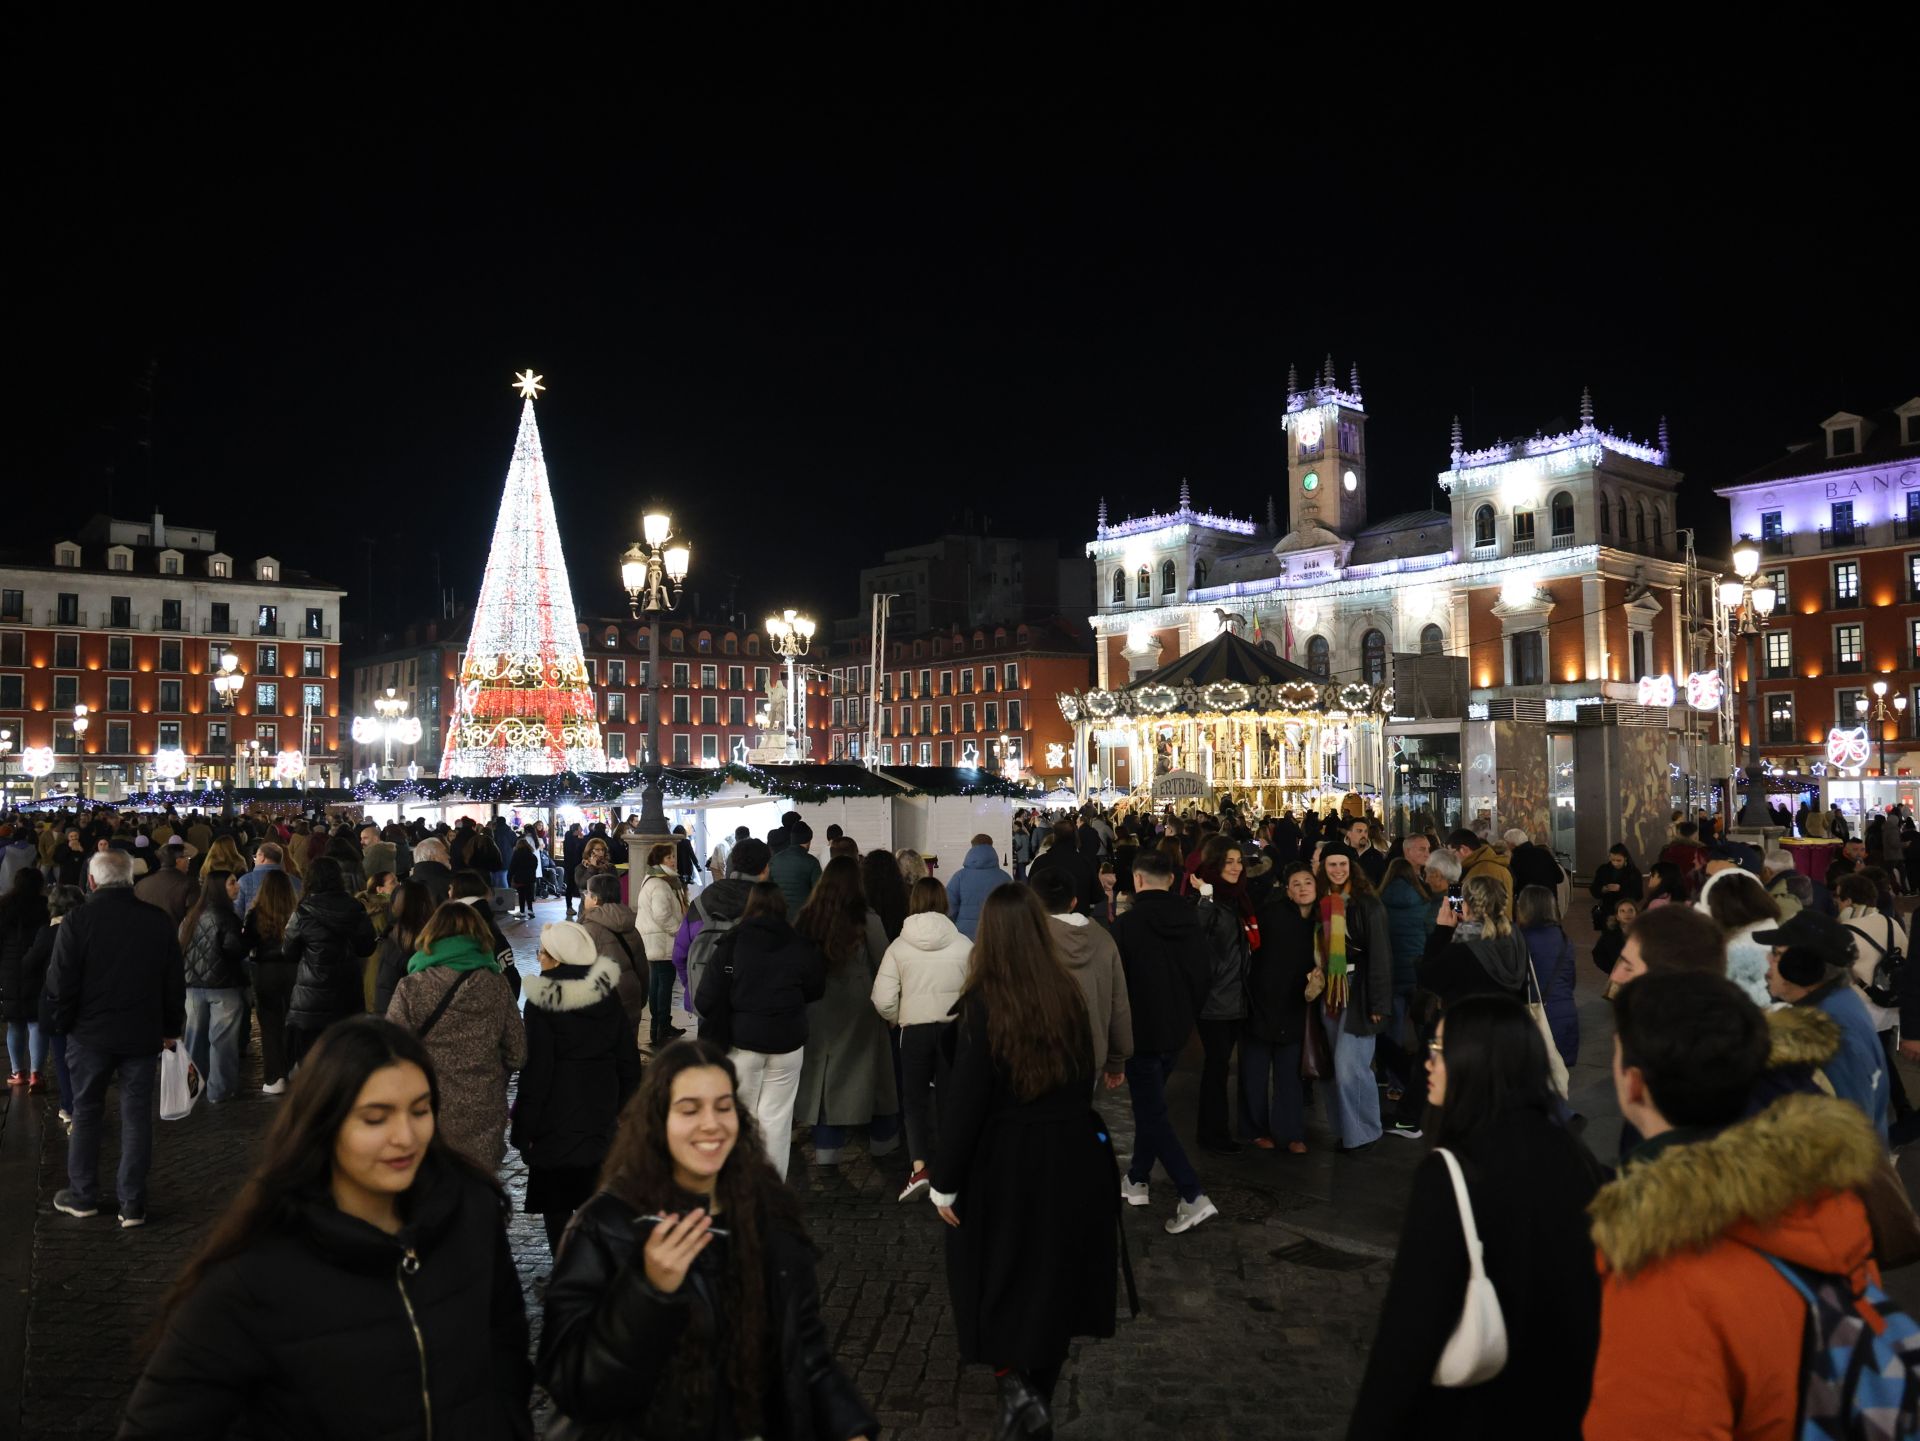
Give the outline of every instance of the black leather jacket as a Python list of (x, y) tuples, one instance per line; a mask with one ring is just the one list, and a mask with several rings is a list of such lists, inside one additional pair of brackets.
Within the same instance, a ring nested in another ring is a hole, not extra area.
[(282, 958), (299, 965), (288, 1007), (287, 1024), (311, 1031), (320, 1031), (339, 1019), (365, 1012), (364, 963), (376, 945), (370, 917), (356, 898), (341, 891), (305, 895), (287, 925), (282, 942)]
[[(673, 1387), (673, 1357), (697, 1305), (711, 1313), (718, 1299), (721, 1240), (711, 1244), (676, 1293), (659, 1293), (646, 1278), (640, 1247), (647, 1228), (633, 1226), (634, 1208), (608, 1192), (600, 1192), (579, 1210), (548, 1284), (537, 1374), (563, 1414), (577, 1423), (613, 1423), (593, 1430), (595, 1436), (671, 1441), (712, 1436), (712, 1414), (695, 1414)], [(764, 1433), (770, 1441), (844, 1441), (877, 1433), (878, 1423), (835, 1360), (821, 1319), (812, 1251), (802, 1237), (775, 1226), (766, 1231), (766, 1274), (772, 1288), (769, 1309), (777, 1350), (767, 1367), (781, 1389), (764, 1401)], [(726, 1394), (716, 1375), (713, 1393)]]
[(248, 979), (243, 965), (246, 949), (241, 922), (232, 909), (218, 909), (211, 904), (203, 908), (183, 948), (184, 982), (187, 987), (225, 989), (245, 987)]

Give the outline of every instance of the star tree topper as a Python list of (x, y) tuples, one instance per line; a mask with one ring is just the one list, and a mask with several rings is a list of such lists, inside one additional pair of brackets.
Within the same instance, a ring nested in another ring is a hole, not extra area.
[(516, 374), (513, 383), (520, 391), (522, 397), (530, 400), (536, 398), (538, 394), (546, 388), (543, 384), (543, 376), (534, 373), (529, 368)]

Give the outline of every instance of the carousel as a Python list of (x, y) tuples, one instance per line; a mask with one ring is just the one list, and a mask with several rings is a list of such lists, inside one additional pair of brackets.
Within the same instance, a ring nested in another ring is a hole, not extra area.
[(1349, 805), (1352, 799), (1379, 795), (1383, 725), (1393, 700), (1389, 687), (1329, 681), (1225, 630), (1213, 641), (1117, 689), (1062, 692), (1057, 697), (1062, 714), (1075, 728), (1075, 783), (1078, 794), (1116, 785), (1124, 772), (1126, 793), (1159, 804), (1232, 798), (1259, 813)]

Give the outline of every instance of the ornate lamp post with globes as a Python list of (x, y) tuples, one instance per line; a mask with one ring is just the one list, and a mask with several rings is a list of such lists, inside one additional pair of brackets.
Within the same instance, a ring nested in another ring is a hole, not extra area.
[(1766, 803), (1764, 774), (1760, 755), (1759, 656), (1761, 634), (1776, 603), (1778, 594), (1770, 584), (1755, 584), (1761, 553), (1750, 537), (1743, 536), (1731, 555), (1738, 579), (1721, 583), (1720, 599), (1728, 611), (1736, 634), (1746, 637), (1748, 687), (1746, 699), (1748, 739), (1746, 763), (1747, 795), (1740, 819), (1743, 827), (1759, 831), (1773, 823)]
[(419, 718), (405, 715), (410, 701), (398, 696), (394, 687), (387, 687), (384, 695), (375, 698), (374, 707), (377, 713), (376, 717), (354, 716), (351, 726), (352, 739), (357, 745), (370, 746), (377, 741), (383, 745), (383, 759), (380, 775), (390, 777), (392, 766), (391, 752), (395, 742), (408, 746), (416, 746), (423, 733)]
[(804, 697), (796, 698), (798, 673), (797, 661), (809, 653), (811, 639), (817, 627), (813, 620), (789, 608), (780, 617), (768, 617), (765, 623), (774, 651), (786, 660), (787, 672), (786, 716), (782, 717), (789, 759), (797, 762), (806, 760), (806, 710)]
[(664, 837), (668, 832), (662, 803), (660, 706), (662, 690), (660, 627), (662, 614), (678, 609), (690, 563), (690, 544), (673, 536), (669, 514), (654, 510), (643, 517), (643, 540), (629, 545), (621, 560), (621, 579), (629, 598), (631, 617), (637, 620), (646, 615), (649, 622), (649, 663), (646, 782), (639, 825), (646, 837)]
[(1890, 710), (1887, 699), (1888, 683), (1882, 679), (1874, 681), (1871, 688), (1875, 698), (1871, 705), (1864, 695), (1855, 698), (1856, 711), (1864, 721), (1872, 720), (1878, 744), (1879, 775), (1883, 785), (1888, 779), (1885, 750), (1885, 723), (1889, 720), (1904, 716), (1908, 699), (1903, 695), (1894, 696)]

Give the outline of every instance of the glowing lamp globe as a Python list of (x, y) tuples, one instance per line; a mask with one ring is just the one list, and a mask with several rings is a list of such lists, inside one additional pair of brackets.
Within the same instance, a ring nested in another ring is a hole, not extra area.
[(670, 547), (666, 550), (664, 560), (666, 573), (669, 579), (676, 584), (683, 582), (690, 568), (690, 547), (683, 542)]
[(670, 515), (663, 512), (651, 512), (643, 517), (643, 535), (648, 546), (658, 547), (666, 541), (671, 531)]
[(1719, 588), (1720, 599), (1724, 607), (1730, 610), (1737, 609), (1742, 602), (1745, 592), (1744, 586), (1738, 581), (1723, 581)]
[(628, 547), (621, 560), (621, 574), (623, 588), (630, 593), (636, 593), (645, 587), (647, 575), (646, 556), (637, 543)]
[(1743, 536), (1740, 543), (1736, 545), (1732, 553), (1732, 560), (1736, 573), (1743, 579), (1749, 579), (1757, 572), (1760, 560), (1760, 551), (1748, 537)]
[(1775, 607), (1778, 596), (1774, 587), (1766, 585), (1755, 586), (1753, 593), (1755, 608), (1762, 617), (1770, 615)]

